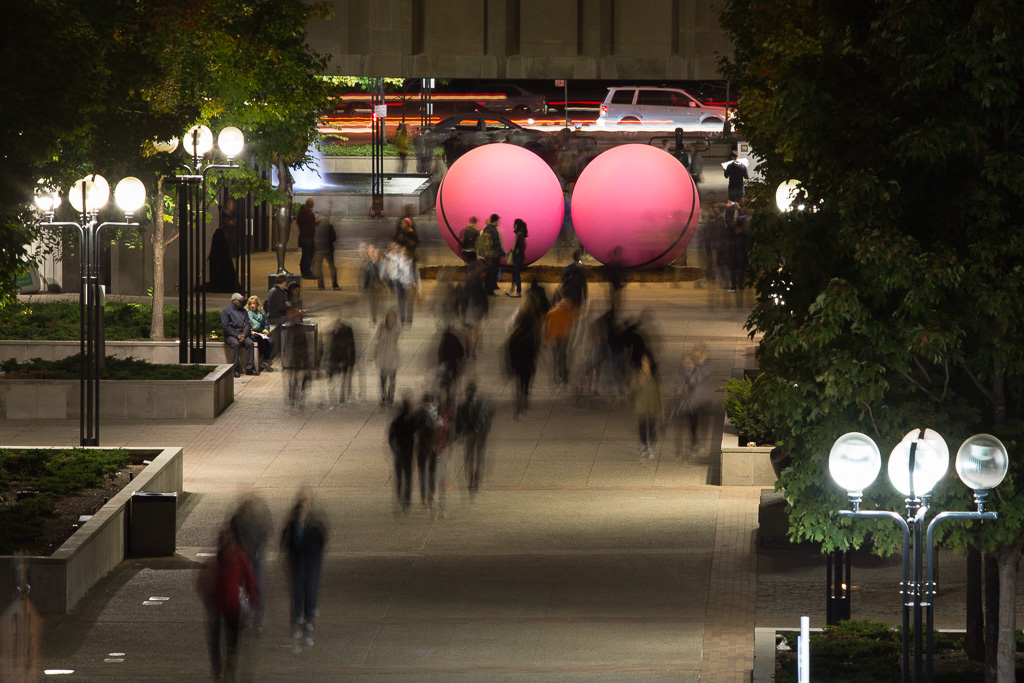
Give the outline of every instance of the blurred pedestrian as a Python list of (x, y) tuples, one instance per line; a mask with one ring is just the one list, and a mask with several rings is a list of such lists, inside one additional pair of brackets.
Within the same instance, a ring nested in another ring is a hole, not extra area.
[(314, 348), (310, 339), (311, 331), (307, 326), (302, 324), (301, 320), (288, 324), (284, 333), (285, 351), (285, 359), (284, 368), (286, 372), (288, 387), (288, 403), (293, 406), (304, 404), (307, 392), (312, 382), (313, 358)]
[(213, 677), (218, 680), (225, 671), (229, 679), (233, 679), (237, 661), (237, 646), (244, 611), (257, 604), (262, 597), (258, 593), (256, 581), (249, 559), (229, 528), (225, 528), (219, 533), (216, 560), (202, 571), (197, 581), (197, 588), (207, 607), (209, 619), (208, 639)]
[(392, 241), (405, 249), (415, 262), (416, 252), (419, 242), (418, 234), (412, 217), (407, 215), (401, 218), (396, 225), (396, 229)]
[(440, 385), (442, 402), (446, 402), (454, 392), (461, 374), (466, 354), (464, 346), (462, 342), (453, 330), (452, 325), (448, 324), (443, 331), (438, 347), (438, 360), (440, 372)]
[(250, 611), (252, 625), (259, 633), (263, 633), (266, 617), (266, 600), (262, 598), (266, 593), (266, 546), (270, 535), (272, 519), (269, 508), (263, 499), (253, 494), (244, 499), (230, 519), (229, 526), (232, 533), (246, 555), (251, 565), (255, 581), (255, 594), (260, 597)]
[(516, 395), (515, 399), (514, 418), (518, 419), (521, 413), (528, 409), (531, 384), (536, 371), (536, 363), (540, 340), (540, 316), (533, 298), (527, 297), (517, 311), (512, 324), (512, 330), (507, 343), (509, 367), (514, 378)]
[[(323, 365), (325, 369), (329, 385), (336, 375), (340, 375), (339, 390), (339, 403), (345, 403), (351, 395), (352, 385), (352, 371), (356, 361), (356, 349), (353, 330), (342, 318), (338, 318), (332, 327), (325, 345)], [(328, 391), (328, 401), (331, 393), (329, 386)]]
[(431, 394), (424, 394), (416, 414), (416, 456), (421, 498), (421, 505), (433, 505), (435, 490), (437, 463), (439, 451), (439, 432), (443, 424), (436, 398)]
[(373, 350), (371, 360), (376, 363), (380, 375), (381, 405), (392, 405), (394, 398), (397, 370), (400, 362), (398, 343), (402, 328), (397, 324), (397, 312), (392, 308), (387, 311), (383, 320), (377, 328), (371, 343)]
[(704, 182), (703, 173), (703, 160), (698, 143), (692, 143), (689, 148), (689, 161), (688, 170), (694, 183), (695, 189), (699, 189), (699, 184)]
[(373, 244), (360, 243), (359, 252), (362, 259), (362, 288), (368, 302), (371, 320), (371, 324), (377, 325), (379, 306), (386, 287), (382, 277), (381, 251)]
[(743, 291), (745, 287), (746, 273), (748, 262), (749, 234), (746, 222), (746, 217), (741, 215), (735, 221), (728, 245), (729, 259), (730, 291)]
[(483, 327), (489, 312), (490, 305), (486, 289), (486, 271), (482, 261), (478, 260), (468, 264), (466, 278), (463, 284), (462, 315), (463, 322), (466, 327), (465, 338), (465, 349), (468, 356), (475, 359), (478, 345), (482, 336)]
[(582, 264), (582, 251), (577, 250), (573, 252), (572, 261), (563, 269), (561, 277), (561, 296), (570, 300), (577, 308), (581, 308), (588, 297), (588, 286), (586, 273)]
[(710, 382), (711, 369), (706, 347), (701, 345), (692, 353), (683, 356), (677, 376), (674, 390), (676, 406), (673, 412), (679, 417), (676, 439), (676, 454), (681, 456), (683, 433), (689, 430), (691, 447), (695, 448), (702, 433), (710, 412), (712, 393)]
[(406, 169), (407, 159), (411, 146), (406, 124), (402, 121), (399, 125), (396, 131), (393, 143), (400, 160), (399, 167), (399, 173), (405, 173)]
[(317, 613), (318, 595), (324, 548), (327, 541), (327, 531), (321, 517), (313, 511), (309, 492), (303, 491), (297, 498), (289, 517), (284, 526), (281, 537), (281, 550), (286, 556), (292, 596), (291, 614), (293, 650), (301, 650), (303, 634), (306, 647), (312, 647)]
[(404, 512), (408, 512), (411, 502), (411, 483), (417, 421), (408, 398), (403, 398), (400, 403), (399, 410), (389, 425), (388, 436), (388, 443), (393, 455), (396, 500)]
[(516, 218), (514, 221), (514, 240), (513, 245), (508, 255), (513, 267), (512, 276), (512, 285), (506, 295), (512, 297), (520, 298), (522, 293), (521, 272), (525, 259), (526, 245), (528, 235), (527, 224), (522, 219)]
[(426, 126), (421, 128), (415, 139), (415, 143), (417, 156), (417, 172), (421, 174), (430, 174), (433, 163), (434, 151), (436, 144), (435, 136), (430, 127)]
[(663, 405), (661, 389), (650, 354), (645, 353), (642, 357), (639, 368), (634, 375), (631, 387), (631, 393), (634, 405), (634, 410), (638, 420), (641, 458), (653, 459), (653, 449), (656, 437), (657, 424), (663, 413)]
[(487, 440), (493, 415), (493, 409), (489, 402), (478, 395), (476, 382), (467, 382), (464, 400), (458, 406), (455, 419), (455, 430), (458, 436), (465, 440), (465, 471), (468, 489), (472, 494), (478, 491), (482, 480)]
[(543, 327), (543, 340), (552, 347), (554, 366), (554, 381), (557, 386), (567, 385), (569, 381), (569, 365), (568, 354), (570, 338), (574, 330), (579, 310), (570, 298), (563, 298), (552, 307), (544, 318)]
[(337, 268), (335, 262), (335, 252), (337, 237), (334, 225), (330, 222), (329, 217), (323, 217), (316, 223), (314, 231), (314, 242), (313, 273), (317, 280), (318, 289), (325, 290), (325, 285), (323, 271), (323, 264), (326, 260), (331, 276), (333, 290), (340, 290), (337, 274)]
[(609, 296), (610, 308), (615, 316), (621, 312), (623, 291), (627, 282), (627, 270), (622, 259), (623, 248), (618, 245), (613, 248), (608, 262), (600, 269), (609, 288)]
[(300, 274), (303, 279), (315, 279), (311, 268), (315, 246), (315, 233), (317, 221), (314, 211), (315, 202), (313, 198), (308, 198), (300, 209), (296, 219), (299, 230), (298, 243), (301, 250), (300, 263)]

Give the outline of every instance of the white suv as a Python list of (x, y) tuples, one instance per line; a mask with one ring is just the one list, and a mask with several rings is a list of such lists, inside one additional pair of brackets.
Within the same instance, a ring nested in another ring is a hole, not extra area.
[(727, 115), (726, 107), (708, 106), (684, 90), (664, 87), (627, 86), (609, 88), (608, 93), (600, 108), (600, 114), (594, 125), (598, 129), (628, 132), (643, 130), (671, 131), (678, 128), (688, 131), (721, 131)]

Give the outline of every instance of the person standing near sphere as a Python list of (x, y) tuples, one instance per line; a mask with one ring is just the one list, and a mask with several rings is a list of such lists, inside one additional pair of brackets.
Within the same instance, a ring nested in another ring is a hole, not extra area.
[(512, 248), (508, 255), (512, 262), (513, 267), (512, 276), (512, 285), (506, 296), (517, 298), (522, 296), (521, 270), (525, 259), (526, 247), (526, 239), (528, 235), (527, 224), (522, 219), (516, 218), (514, 221), (514, 240)]

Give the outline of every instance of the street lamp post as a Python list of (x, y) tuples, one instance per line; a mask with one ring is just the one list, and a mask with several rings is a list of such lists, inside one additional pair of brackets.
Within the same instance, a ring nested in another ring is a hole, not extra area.
[[(206, 209), (206, 194), (207, 176), (211, 171), (240, 168), (231, 162), (241, 152), (245, 138), (238, 128), (230, 126), (222, 130), (217, 139), (218, 148), (227, 158), (227, 164), (210, 163), (204, 164), (205, 156), (214, 148), (213, 132), (206, 125), (195, 125), (183, 136), (182, 146), (192, 162), (186, 165), (188, 173), (170, 177), (170, 181), (178, 185), (176, 204), (179, 235), (179, 363), (206, 363)], [(177, 138), (157, 144), (158, 151), (173, 152), (178, 146)]]
[(100, 234), (105, 227), (138, 227), (138, 223), (132, 222), (132, 214), (145, 204), (145, 186), (135, 177), (126, 177), (117, 184), (114, 193), (115, 201), (125, 214), (124, 222), (98, 222), (99, 211), (107, 204), (110, 193), (109, 184), (101, 175), (93, 174), (78, 180), (68, 192), (69, 201), (79, 215), (79, 222), (54, 221), (55, 213), (62, 200), (56, 191), (39, 188), (34, 202), (47, 218), (40, 226), (46, 228), (75, 228), (78, 238), (80, 269), (80, 446), (99, 446), (100, 392), (99, 376), (103, 352), (101, 326), (102, 297), (99, 280)]
[[(976, 511), (944, 511), (936, 515), (925, 529), (929, 495), (948, 470), (949, 450), (943, 438), (931, 429), (915, 429), (907, 434), (893, 450), (888, 460), (888, 474), (892, 485), (906, 497), (906, 519), (891, 510), (860, 510), (864, 489), (875, 481), (881, 466), (881, 455), (875, 442), (865, 434), (854, 432), (842, 435), (832, 447), (829, 458), (829, 469), (834, 481), (847, 490), (852, 510), (839, 510), (839, 517), (867, 519), (889, 519), (902, 530), (902, 575), (901, 590), (903, 603), (902, 654), (904, 683), (910, 681), (910, 615), (914, 620), (914, 682), (920, 683), (926, 674), (928, 683), (932, 682), (933, 606), (936, 589), (934, 578), (934, 533), (939, 524), (949, 519), (972, 520), (996, 520), (997, 513), (983, 511), (988, 492), (1001, 483), (1008, 469), (1007, 450), (997, 438), (986, 434), (973, 435), (963, 443), (956, 456), (956, 469), (962, 481), (974, 491)], [(927, 612), (927, 671), (923, 672), (922, 611)]]

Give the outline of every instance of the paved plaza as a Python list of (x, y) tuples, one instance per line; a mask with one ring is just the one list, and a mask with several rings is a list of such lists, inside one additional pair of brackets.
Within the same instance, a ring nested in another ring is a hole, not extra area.
[[(287, 406), (282, 371), (236, 379), (235, 403), (215, 421), (102, 421), (101, 445), (180, 446), (185, 450), (185, 495), (178, 512), (177, 553), (173, 558), (127, 560), (100, 582), (68, 615), (47, 620), (39, 668), (73, 669), (73, 681), (202, 679), (209, 676), (205, 615), (193, 585), (199, 568), (213, 552), (217, 533), (244, 495), (259, 494), (271, 507), (277, 533), (300, 488), (309, 486), (330, 530), (314, 647), (292, 652), (284, 562), (275, 545), (269, 559), (268, 622), (264, 633), (244, 632), (240, 647), (240, 680), (509, 681), (635, 681), (750, 682), (755, 626), (796, 626), (802, 613), (823, 624), (824, 561), (813, 549), (755, 552), (760, 487), (718, 487), (722, 410), (694, 444), (670, 430), (661, 437), (653, 460), (640, 459), (635, 419), (626, 400), (556, 390), (549, 355), (543, 355), (529, 412), (513, 420), (513, 386), (502, 370), (504, 327), (517, 302), (504, 296), (494, 299), (481, 352), (466, 372), (497, 405), (481, 492), (469, 498), (462, 473), (460, 444), (449, 451), (443, 493), (429, 509), (415, 500), (408, 516), (394, 504), (392, 464), (384, 437), (392, 412), (379, 405), (376, 372), (366, 359), (373, 326), (357, 286), (354, 252), (346, 254), (340, 293), (305, 282), (304, 303), (322, 330), (339, 314), (354, 327), (360, 355), (353, 402), (335, 406), (326, 379), (318, 379), (303, 406)], [(701, 343), (708, 345), (716, 387), (739, 368), (753, 367), (754, 346), (743, 327), (752, 296), (682, 283), (630, 284), (625, 314), (650, 313), (649, 334), (667, 386), (683, 353)], [(439, 331), (429, 309), (434, 283), (426, 283), (424, 300), (402, 338), (398, 392), (418, 396), (429, 387)], [(898, 620), (898, 560), (869, 560), (856, 577), (855, 616)], [(77, 444), (78, 420), (1, 422), (4, 444)], [(347, 249), (376, 234), (362, 223), (341, 238)], [(449, 264), (453, 257), (428, 239), (422, 259)], [(957, 624), (956, 597), (939, 613), (940, 625)], [(272, 254), (254, 256), (253, 273), (272, 272)], [(605, 287), (592, 284), (591, 310), (603, 311)], [(227, 295), (210, 295), (210, 309), (226, 304)], [(942, 577), (955, 582), (958, 564)]]

